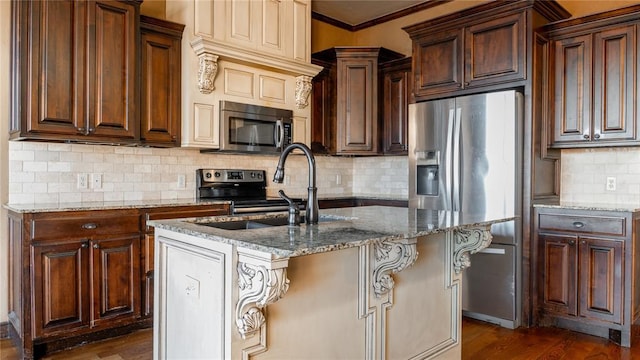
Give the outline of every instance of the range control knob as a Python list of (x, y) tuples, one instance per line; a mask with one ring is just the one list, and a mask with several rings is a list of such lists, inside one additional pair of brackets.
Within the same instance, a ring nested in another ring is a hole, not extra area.
[(209, 179), (213, 176), (211, 174), (210, 172), (206, 172), (205, 175), (206, 178)]
[(257, 172), (257, 175), (258, 179), (262, 179), (263, 175), (260, 171), (258, 174)]
[(221, 173), (216, 171), (214, 174), (215, 177), (218, 178), (221, 176)]

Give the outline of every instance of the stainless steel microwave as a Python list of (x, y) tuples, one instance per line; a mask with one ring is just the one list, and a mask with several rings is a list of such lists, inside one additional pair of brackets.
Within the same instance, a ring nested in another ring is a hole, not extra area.
[(279, 154), (288, 144), (292, 143), (292, 130), (293, 112), (289, 110), (225, 101), (220, 101), (220, 150), (224, 151), (267, 154)]

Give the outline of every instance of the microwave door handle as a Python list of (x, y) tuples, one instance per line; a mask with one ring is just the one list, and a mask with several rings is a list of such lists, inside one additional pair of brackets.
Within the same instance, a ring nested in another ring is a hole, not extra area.
[(284, 128), (282, 119), (278, 119), (277, 121), (276, 119), (276, 124), (274, 136), (275, 141), (276, 145), (276, 148), (282, 150), (283, 146), (284, 136)]

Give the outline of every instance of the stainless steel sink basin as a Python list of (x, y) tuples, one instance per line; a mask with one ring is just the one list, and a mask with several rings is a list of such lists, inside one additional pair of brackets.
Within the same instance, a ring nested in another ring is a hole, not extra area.
[[(288, 225), (288, 217), (269, 217), (263, 218), (242, 220), (218, 221), (197, 223), (201, 225), (227, 230), (246, 230), (282, 226)], [(351, 219), (347, 218), (332, 216), (319, 216), (319, 222), (327, 222)], [(301, 219), (301, 224), (306, 223), (303, 215)]]

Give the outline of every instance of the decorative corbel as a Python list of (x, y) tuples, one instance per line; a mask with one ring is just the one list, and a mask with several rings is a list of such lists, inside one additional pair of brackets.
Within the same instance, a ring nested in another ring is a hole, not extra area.
[(287, 271), (288, 259), (279, 259), (271, 261), (252, 257), (248, 257), (245, 262), (238, 262), (237, 268), (239, 291), (238, 302), (236, 306), (236, 325), (240, 334), (244, 339), (252, 336), (259, 331), (266, 322), (262, 309), (269, 304), (274, 303), (284, 296), (289, 287), (289, 280), (287, 277)]
[(302, 109), (308, 106), (308, 98), (311, 92), (312, 88), (312, 77), (305, 75), (301, 75), (296, 77), (296, 92), (295, 94), (296, 98), (296, 102), (297, 108)]
[(200, 92), (204, 94), (209, 94), (215, 90), (214, 81), (217, 74), (218, 68), (217, 59), (218, 61), (218, 56), (213, 54), (209, 52), (203, 51), (198, 54), (199, 59), (198, 80), (198, 87)]
[(485, 248), (490, 245), (492, 237), (490, 230), (490, 226), (483, 228), (460, 229), (454, 231), (454, 246), (453, 263), (456, 274), (458, 274), (463, 270), (471, 265), (469, 256)]
[(389, 292), (394, 286), (394, 281), (391, 275), (399, 272), (412, 265), (416, 261), (418, 254), (416, 248), (417, 238), (411, 238), (398, 241), (383, 240), (375, 243), (374, 246), (375, 257), (373, 267), (373, 287), (377, 298)]

